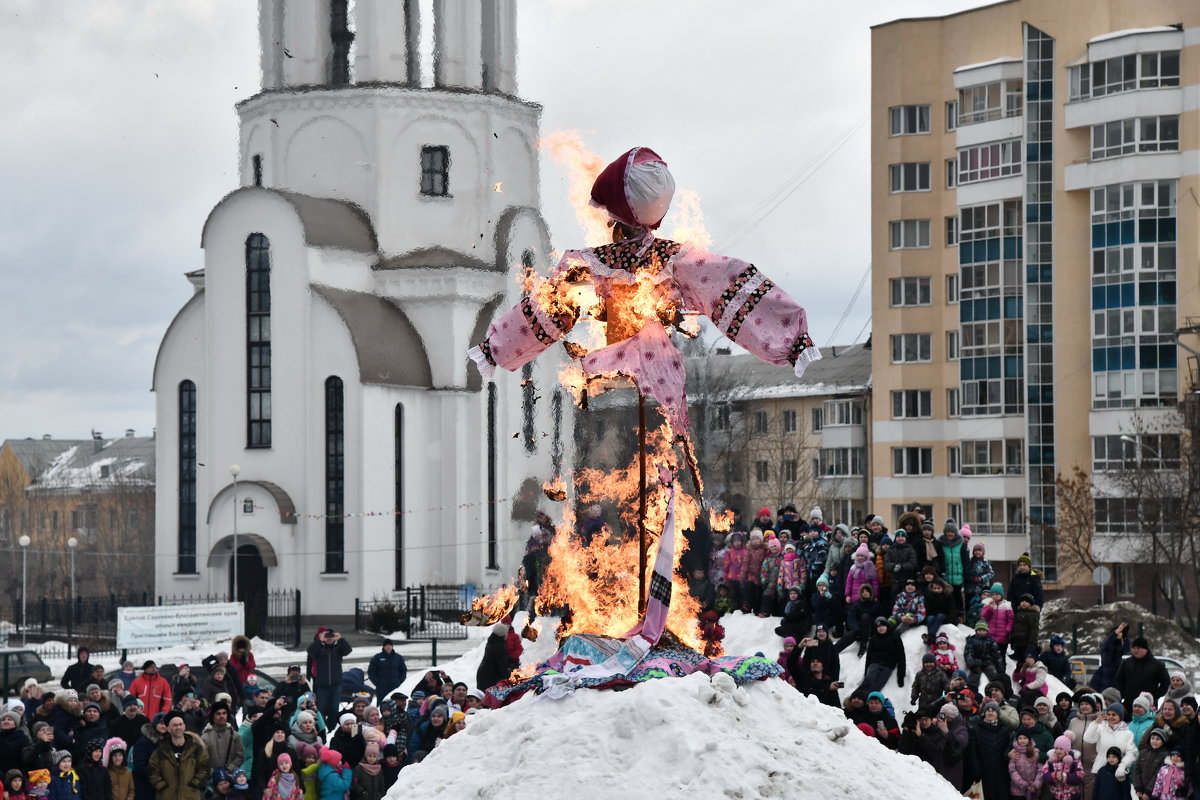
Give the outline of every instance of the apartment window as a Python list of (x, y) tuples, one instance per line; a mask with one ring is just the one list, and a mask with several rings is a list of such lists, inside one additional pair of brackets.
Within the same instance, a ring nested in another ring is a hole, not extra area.
[(767, 434), (769, 431), (769, 419), (767, 411), (755, 411), (753, 418), (753, 430), (755, 434)]
[(342, 379), (332, 375), (325, 382), (325, 573), (345, 573), (344, 501), (345, 485), (344, 389)]
[(901, 447), (892, 449), (893, 467), (893, 476), (928, 476), (933, 474), (932, 465), (932, 447)]
[(897, 390), (891, 392), (892, 402), (892, 415), (894, 419), (913, 418), (928, 418), (932, 417), (931, 402), (931, 390)]
[(931, 361), (931, 334), (925, 333), (915, 333), (913, 334), (896, 334), (891, 336), (892, 363), (919, 363)]
[(906, 105), (889, 108), (890, 130), (890, 135), (895, 136), (902, 135), (925, 134), (930, 133), (930, 105)]
[(1077, 100), (1136, 90), (1180, 86), (1180, 51), (1154, 52), (1120, 56), (1070, 68), (1070, 100)]
[(247, 448), (267, 448), (271, 446), (272, 395), (271, 354), (271, 334), (270, 245), (267, 237), (258, 232), (248, 236), (245, 247), (246, 273), (247, 375)]
[(798, 461), (794, 459), (789, 459), (782, 462), (783, 481), (788, 484), (795, 483), (798, 479)]
[[(947, 304), (955, 304), (959, 303), (959, 275), (955, 274), (946, 276), (946, 290)], [(957, 221), (956, 217), (949, 218)]]
[(1179, 126), (1178, 115), (1126, 119), (1094, 125), (1091, 129), (1092, 137), (1091, 159), (1097, 160), (1137, 153), (1179, 151)]
[(1093, 471), (1116, 471), (1136, 468), (1176, 470), (1181, 467), (1181, 437), (1177, 434), (1144, 434), (1134, 437), (1118, 435), (1092, 436)]
[[(180, 383), (178, 393), (179, 422), (178, 461), (179, 478), (178, 493), (178, 546), (176, 571), (181, 574), (193, 574), (197, 572), (196, 557), (197, 527), (197, 400), (195, 383), (188, 379)], [(109, 528), (114, 531), (116, 525), (115, 509), (110, 509)]]
[[(961, 454), (961, 450), (960, 446), (956, 445), (947, 447), (948, 471), (949, 475), (960, 475), (962, 471)], [(960, 517), (954, 517), (956, 520)]]
[(909, 220), (898, 220), (890, 222), (890, 231), (891, 249), (914, 249), (930, 247), (930, 221), (926, 219), (911, 219)]
[(952, 189), (956, 188), (958, 184), (957, 171), (957, 159), (945, 159), (945, 189)]
[(947, 414), (948, 418), (957, 418), (961, 416), (961, 396), (959, 388), (947, 389)]
[(1021, 174), (1022, 170), (1022, 143), (1020, 139), (1013, 139), (1000, 142), (992, 142), (958, 150), (957, 179), (959, 186), (985, 180)]
[(958, 125), (958, 105), (957, 101), (949, 101), (945, 103), (946, 131), (955, 131)]
[(890, 189), (891, 193), (930, 191), (930, 162), (910, 162), (890, 165)]
[(448, 196), (448, 173), (449, 163), (448, 146), (424, 146), (421, 151), (421, 194), (429, 196)]
[(898, 278), (890, 280), (891, 294), (891, 305), (895, 307), (908, 306), (927, 306), (931, 304), (930, 277), (915, 277), (913, 278)]
[(824, 411), (823, 407), (812, 408), (812, 430), (815, 432), (819, 432), (823, 429), (824, 421)]
[(847, 477), (863, 475), (864, 448), (824, 448), (819, 451), (818, 458), (818, 476), (825, 477)]
[(794, 410), (784, 410), (782, 414), (783, 430), (784, 434), (793, 434), (797, 432), (797, 423), (798, 413)]
[(947, 361), (953, 361), (959, 360), (960, 356), (959, 341), (959, 331), (948, 331), (946, 334), (946, 343)]
[(1023, 82), (1019, 79), (1009, 79), (960, 89), (958, 95), (958, 125), (967, 125), (1022, 114), (1022, 90)]
[(1115, 575), (1116, 581), (1116, 588), (1118, 596), (1133, 596), (1135, 593), (1135, 564), (1121, 563), (1116, 565)]
[(1019, 439), (993, 439), (991, 440), (970, 440), (961, 442), (962, 466), (962, 475), (967, 476), (994, 475), (1016, 475), (1024, 473), (1024, 441)]
[(1023, 532), (1025, 523), (1024, 498), (963, 498), (962, 517), (971, 520), (972, 531), (976, 533), (1003, 534), (1017, 534)]
[(863, 421), (863, 407), (861, 402), (849, 399), (825, 400), (823, 419), (825, 427), (855, 425), (861, 425)]
[(766, 460), (755, 461), (755, 481), (760, 484), (769, 482), (769, 464)]
[(947, 503), (947, 516), (956, 520), (963, 520), (964, 518), (962, 514), (962, 503)]
[(56, 533), (59, 529), (59, 512), (55, 510), (51, 512), (51, 531)]
[(74, 509), (71, 513), (71, 529), (77, 531), (83, 527), (82, 522), (82, 515), (80, 509)]
[(713, 415), (713, 430), (726, 431), (730, 429), (731, 425), (731, 413), (729, 403), (719, 403), (716, 408)]

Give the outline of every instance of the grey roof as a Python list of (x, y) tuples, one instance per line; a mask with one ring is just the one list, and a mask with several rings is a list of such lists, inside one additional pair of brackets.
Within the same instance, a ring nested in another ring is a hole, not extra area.
[(747, 395), (746, 399), (824, 395), (865, 392), (871, 384), (871, 350), (860, 344), (825, 347), (821, 350), (822, 358), (808, 366), (802, 377), (796, 378), (790, 368), (766, 364), (751, 354), (691, 356), (685, 360), (688, 377), (689, 395), (699, 394), (704, 381), (728, 383), (732, 377)]
[(428, 356), (420, 335), (402, 310), (392, 303), (374, 294), (340, 289), (313, 283), (312, 290), (330, 304), (346, 324), (356, 351), (361, 382), (371, 384), (433, 388), (433, 381)]
[(380, 270), (461, 267), (489, 271), (505, 271), (507, 267), (502, 269), (477, 257), (440, 246), (418, 249), (405, 254), (384, 259), (373, 265), (373, 269)]
[(51, 440), (38, 439), (6, 440), (0, 448), (8, 447), (31, 479), (31, 490), (74, 489), (102, 489), (107, 486), (153, 485), (155, 477), (155, 439), (147, 437), (128, 437), (113, 439)]
[(313, 247), (334, 247), (374, 253), (378, 248), (378, 241), (369, 216), (364, 210), (351, 202), (312, 196), (262, 187), (251, 186), (238, 189), (227, 195), (214, 207), (205, 223), (201, 243), (203, 248), (209, 222), (218, 209), (235, 196), (250, 193), (263, 193), (281, 197), (293, 206), (301, 221), (306, 243)]

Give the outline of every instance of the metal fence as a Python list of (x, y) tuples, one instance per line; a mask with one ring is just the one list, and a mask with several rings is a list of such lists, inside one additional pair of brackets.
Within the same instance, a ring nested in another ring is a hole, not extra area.
[(360, 632), (391, 633), (401, 632), (410, 640), (457, 640), (467, 638), (467, 630), (460, 620), (468, 610), (475, 595), (475, 586), (468, 584), (458, 585), (427, 585), (399, 590), (392, 597), (369, 600), (355, 599), (355, 629)]
[[(116, 653), (117, 611), (120, 607), (162, 606), (226, 602), (230, 599), (224, 595), (191, 595), (157, 596), (149, 591), (96, 597), (77, 597), (73, 601), (68, 599), (30, 598), (22, 616), (22, 604), (18, 596), (11, 599), (11, 616), (17, 623), (15, 634), (22, 632), (26, 637), (41, 640), (63, 639), (73, 648), (84, 644), (97, 653)], [(283, 589), (264, 592), (245, 598), (245, 626), (247, 635), (260, 637), (280, 646), (295, 647), (300, 644), (301, 592), (297, 589)]]

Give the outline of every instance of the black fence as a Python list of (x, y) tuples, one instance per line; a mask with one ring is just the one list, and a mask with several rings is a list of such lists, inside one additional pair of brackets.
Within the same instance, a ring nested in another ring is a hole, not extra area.
[(355, 599), (355, 627), (357, 631), (379, 633), (404, 633), (408, 640), (458, 640), (467, 638), (467, 630), (461, 621), (463, 614), (469, 610), (474, 587), (467, 585), (423, 585), (419, 587), (398, 590), (393, 598), (367, 600)]
[[(19, 596), (11, 599), (12, 617), (18, 624), (12, 635), (21, 635), (40, 640), (63, 639), (72, 646), (85, 645), (97, 652), (115, 651), (118, 608), (179, 605), (228, 602), (227, 595), (195, 595), (157, 596), (149, 592), (141, 592), (94, 597), (78, 597), (73, 599), (30, 598), (24, 610)], [(300, 644), (301, 594), (299, 589), (268, 590), (244, 599), (246, 635), (260, 637), (280, 646), (295, 647)]]

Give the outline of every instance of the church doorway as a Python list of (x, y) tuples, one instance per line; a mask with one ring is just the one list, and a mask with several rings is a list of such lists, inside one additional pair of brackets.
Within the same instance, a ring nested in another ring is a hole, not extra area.
[(237, 593), (233, 592), (234, 571), (231, 562), (229, 573), (229, 588), (231, 597), (236, 596), (239, 601), (243, 602), (245, 611), (245, 635), (249, 637), (260, 636), (265, 631), (268, 608), (268, 572), (261, 553), (255, 544), (241, 544), (237, 551)]

